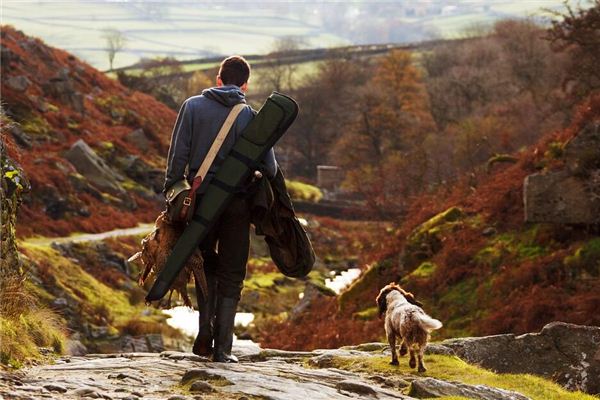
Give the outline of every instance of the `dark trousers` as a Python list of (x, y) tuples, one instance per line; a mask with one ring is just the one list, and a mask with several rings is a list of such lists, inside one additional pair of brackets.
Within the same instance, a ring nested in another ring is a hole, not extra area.
[(200, 245), (204, 261), (204, 267), (208, 284), (216, 284), (216, 293), (221, 297), (235, 298), (239, 300), (243, 286), (243, 282), (246, 275), (246, 265), (248, 260), (249, 250), (250, 212), (247, 201), (239, 196), (235, 196), (227, 208), (220, 217), (205, 240)]

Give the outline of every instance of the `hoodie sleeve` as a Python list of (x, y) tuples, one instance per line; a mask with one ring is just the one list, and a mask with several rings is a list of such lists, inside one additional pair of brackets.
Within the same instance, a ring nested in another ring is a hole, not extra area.
[(163, 195), (176, 182), (183, 179), (186, 166), (188, 165), (191, 146), (192, 132), (192, 124), (191, 107), (187, 101), (182, 104), (172, 133), (167, 160), (167, 167), (165, 176), (165, 180), (163, 188)]

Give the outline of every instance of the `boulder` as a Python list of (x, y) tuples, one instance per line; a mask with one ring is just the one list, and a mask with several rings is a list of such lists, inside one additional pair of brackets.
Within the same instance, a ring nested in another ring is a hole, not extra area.
[(227, 381), (225, 377), (216, 373), (216, 372), (203, 369), (191, 369), (186, 371), (181, 379), (181, 384), (186, 384), (193, 380), (218, 380)]
[(17, 125), (13, 125), (8, 128), (9, 131), (15, 140), (18, 145), (26, 149), (32, 149), (32, 140), (31, 136), (26, 133)]
[(145, 134), (143, 129), (139, 128), (125, 135), (124, 139), (135, 146), (143, 152), (149, 151), (151, 145), (150, 141)]
[(198, 393), (212, 393), (216, 391), (214, 387), (209, 383), (201, 380), (196, 380), (198, 381), (193, 382), (190, 387), (190, 392)]
[(290, 320), (293, 321), (299, 318), (305, 310), (309, 308), (313, 304), (321, 301), (325, 298), (329, 296), (335, 296), (335, 292), (332, 291), (324, 286), (317, 285), (312, 282), (308, 281), (305, 286), (304, 294), (302, 298), (293, 308), (290, 313)]
[(463, 210), (457, 207), (452, 207), (436, 215), (415, 228), (408, 236), (401, 257), (402, 267), (411, 270), (422, 262), (429, 259), (441, 249), (444, 236), (458, 227), (466, 215)]
[(350, 380), (344, 380), (337, 383), (336, 387), (339, 391), (343, 391), (369, 397), (370, 396), (376, 397), (377, 393), (372, 387), (363, 383), (358, 382)]
[(19, 92), (23, 92), (27, 90), (27, 89), (31, 83), (29, 79), (27, 77), (23, 76), (12, 76), (7, 78), (6, 81), (6, 86), (7, 86), (12, 89)]
[(59, 71), (58, 75), (52, 78), (42, 86), (45, 95), (50, 96), (67, 105), (77, 112), (82, 114), (85, 112), (84, 101), (84, 96), (80, 93), (76, 91), (75, 86), (72, 80), (69, 76), (69, 68), (64, 68)]
[(588, 176), (590, 171), (596, 169), (600, 169), (600, 123), (595, 122), (587, 125), (575, 136), (567, 142), (564, 148), (564, 157), (569, 171), (575, 175), (584, 177)]
[(510, 334), (473, 338), (450, 339), (443, 341), (442, 345), (451, 349), (458, 356), (466, 361), (500, 373), (526, 373), (539, 375), (553, 380), (570, 390), (579, 390), (592, 394), (600, 394), (600, 333), (600, 327), (575, 325), (561, 322), (554, 322), (547, 325), (538, 333), (530, 333), (518, 336)]
[(67, 389), (63, 386), (57, 384), (51, 383), (50, 383), (43, 386), (45, 389), (51, 392), (66, 393), (67, 391)]
[(584, 224), (588, 225), (600, 223), (600, 123), (589, 123), (575, 136), (565, 144), (563, 156), (566, 166), (563, 170), (534, 174), (526, 177), (524, 183), (524, 194), (525, 218), (526, 222), (544, 222), (568, 224)]
[(87, 348), (81, 341), (72, 339), (68, 339), (66, 343), (66, 354), (74, 356), (82, 356), (88, 353), (88, 349)]
[(77, 213), (80, 205), (77, 199), (72, 196), (70, 197), (54, 186), (48, 185), (43, 185), (38, 192), (39, 199), (44, 206), (45, 213), (51, 218), (56, 220), (64, 218), (68, 214), (73, 213)]
[(18, 62), (22, 59), (19, 55), (8, 48), (2, 45), (0, 45), (0, 59), (2, 59), (3, 68), (5, 65), (9, 67), (12, 62)]
[(525, 218), (526, 222), (545, 222), (567, 224), (594, 224), (600, 222), (600, 199), (594, 198), (591, 194), (586, 180), (572, 174), (568, 171), (563, 171), (533, 174), (526, 177), (524, 183), (524, 198)]
[(151, 189), (155, 193), (160, 193), (163, 188), (165, 172), (164, 171), (153, 167), (144, 161), (141, 157), (133, 155), (118, 158), (117, 163), (122, 171), (131, 179), (140, 184)]
[(95, 186), (99, 189), (107, 191), (113, 194), (121, 195), (125, 193), (119, 182), (122, 178), (114, 171), (81, 139), (73, 144), (70, 149), (66, 152), (65, 157), (74, 166), (76, 170)]
[(451, 396), (464, 397), (472, 399), (493, 400), (528, 400), (529, 398), (517, 392), (494, 388), (483, 385), (470, 385), (462, 383), (445, 381), (433, 378), (423, 378), (414, 380), (411, 384), (410, 388), (409, 395), (419, 398), (430, 398)]

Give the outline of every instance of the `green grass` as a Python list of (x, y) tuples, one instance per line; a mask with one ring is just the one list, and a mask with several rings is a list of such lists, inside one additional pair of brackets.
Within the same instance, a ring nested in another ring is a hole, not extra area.
[(462, 281), (448, 288), (442, 295), (438, 302), (438, 309), (452, 310), (450, 315), (438, 316), (445, 321), (443, 330), (438, 332), (446, 337), (456, 337), (471, 336), (472, 332), (468, 330), (472, 320), (477, 317), (481, 312), (481, 306), (478, 302), (477, 292), (478, 284), (477, 279), (471, 278)]
[[(440, 355), (425, 355), (425, 363), (428, 371), (418, 375), (415, 369), (411, 369), (408, 365), (408, 359), (404, 357), (400, 358), (400, 366), (393, 366), (389, 364), (390, 358), (386, 356), (352, 357), (336, 357), (333, 361), (334, 367), (356, 372), (361, 372), (371, 374), (375, 373), (386, 375), (417, 375), (423, 377), (431, 377), (451, 381), (456, 381), (474, 385), (479, 384), (518, 392), (535, 400), (598, 400), (594, 397), (580, 392), (570, 392), (564, 389), (557, 384), (543, 378), (527, 374), (499, 374), (467, 363), (457, 357)], [(455, 399), (458, 397), (445, 397), (445, 399)]]
[(52, 129), (50, 125), (43, 117), (33, 115), (21, 122), (21, 127), (24, 132), (30, 135), (36, 136), (47, 137)]
[(475, 256), (475, 261), (480, 265), (488, 266), (494, 269), (498, 268), (501, 264), (511, 257), (519, 261), (530, 259), (535, 259), (548, 253), (548, 249), (538, 244), (536, 240), (540, 228), (539, 225), (533, 225), (532, 227), (522, 232), (514, 232), (504, 233), (490, 239), (485, 247), (480, 250)]
[(66, 338), (66, 328), (58, 317), (50, 311), (45, 308), (37, 308), (25, 310), (16, 318), (0, 316), (0, 363), (15, 368), (19, 368), (23, 366), (25, 361), (34, 360), (39, 360), (47, 358), (41, 354), (39, 348), (42, 347), (50, 348), (57, 354), (61, 354), (64, 349)]
[(433, 262), (426, 261), (420, 264), (420, 265), (402, 280), (409, 280), (412, 278), (426, 278), (432, 275), (437, 269), (437, 265)]
[(269, 272), (265, 273), (254, 273), (247, 278), (244, 282), (244, 290), (257, 290), (270, 288), (276, 285), (276, 281), (283, 279), (283, 275), (278, 272)]
[(584, 270), (591, 275), (596, 276), (600, 275), (600, 238), (594, 238), (585, 243), (576, 250), (574, 254), (564, 258), (563, 263), (570, 268), (577, 270)]
[(66, 330), (65, 321), (48, 309), (43, 306), (41, 301), (36, 297), (36, 292), (31, 290), (33, 285), (28, 281), (23, 282), (20, 275), (5, 275), (0, 282), (0, 363), (15, 368), (19, 368), (29, 360), (43, 360), (53, 357), (40, 353), (40, 347), (49, 348), (56, 354), (63, 353), (66, 337)]
[(364, 310), (354, 313), (353, 316), (354, 317), (361, 320), (373, 320), (378, 317), (379, 311), (378, 307), (371, 307)]
[(122, 326), (132, 319), (139, 319), (152, 321), (159, 317), (158, 310), (146, 317), (141, 317), (146, 307), (142, 304), (132, 305), (128, 294), (124, 291), (113, 288), (104, 284), (82, 269), (80, 265), (62, 256), (55, 250), (46, 245), (37, 245), (26, 242), (21, 242), (20, 247), (27, 253), (28, 257), (40, 264), (40, 274), (51, 277), (54, 286), (61, 291), (68, 297), (74, 299), (81, 304), (81, 317), (91, 321), (103, 318), (108, 321), (110, 327)]

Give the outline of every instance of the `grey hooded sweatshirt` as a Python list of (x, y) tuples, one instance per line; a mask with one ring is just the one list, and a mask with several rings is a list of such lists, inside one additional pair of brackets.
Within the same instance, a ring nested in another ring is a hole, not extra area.
[[(237, 85), (226, 85), (203, 90), (201, 95), (190, 97), (181, 106), (173, 131), (169, 148), (163, 194), (175, 183), (186, 176), (190, 184), (207, 154), (221, 127), (233, 106), (240, 103), (246, 103), (245, 96)], [(203, 193), (219, 166), (224, 160), (245, 127), (253, 118), (256, 113), (248, 104), (239, 114), (197, 193)], [(271, 149), (263, 161), (268, 177), (274, 177), (277, 171), (277, 166), (273, 149)]]

